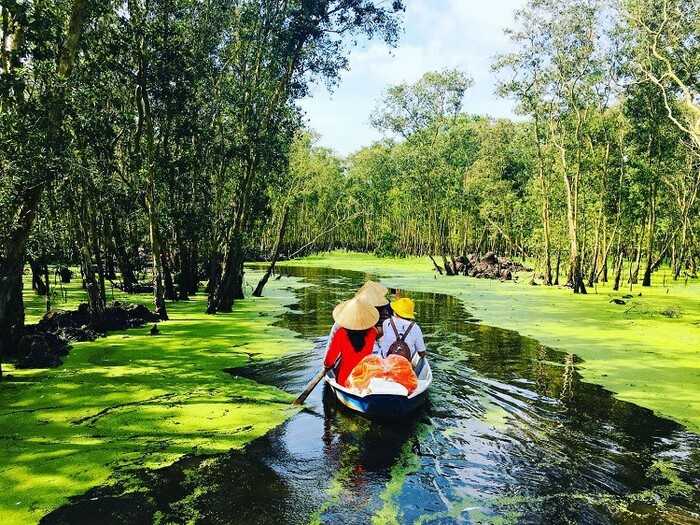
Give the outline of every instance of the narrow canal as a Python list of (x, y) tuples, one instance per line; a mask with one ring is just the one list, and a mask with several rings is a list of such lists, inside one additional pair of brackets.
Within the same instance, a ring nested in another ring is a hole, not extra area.
[[(242, 451), (214, 457), (189, 457), (163, 470), (144, 473), (136, 491), (125, 487), (98, 488), (46, 517), (41, 523), (105, 523), (299, 524), (312, 523), (353, 524), (378, 523), (423, 524), (480, 523), (562, 524), (566, 523), (619, 524), (700, 523), (700, 437), (640, 407), (617, 400), (601, 387), (582, 382), (576, 370), (577, 357), (553, 350), (517, 333), (478, 325), (457, 299), (447, 295), (405, 292), (417, 302), (417, 320), (423, 329), (435, 378), (427, 405), (405, 422), (372, 422), (338, 405), (327, 388), (319, 386), (307, 401), (307, 409)], [(320, 368), (334, 305), (352, 295), (367, 277), (360, 273), (315, 269), (285, 269), (284, 273), (303, 278), (311, 285), (298, 291), (299, 303), (278, 322), (314, 342), (314, 351), (273, 362), (256, 362), (230, 372), (297, 394)]]

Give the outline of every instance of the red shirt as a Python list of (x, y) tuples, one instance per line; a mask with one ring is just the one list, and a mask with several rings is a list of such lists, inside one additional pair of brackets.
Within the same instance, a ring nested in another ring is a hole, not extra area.
[(346, 386), (345, 383), (348, 377), (357, 364), (365, 357), (371, 354), (377, 336), (377, 332), (376, 328), (372, 327), (365, 333), (364, 345), (362, 349), (357, 352), (351, 344), (347, 330), (343, 328), (339, 328), (336, 332), (324, 360), (324, 366), (329, 367), (333, 365), (338, 357), (341, 356), (341, 360), (339, 366), (336, 371), (336, 381), (341, 385)]

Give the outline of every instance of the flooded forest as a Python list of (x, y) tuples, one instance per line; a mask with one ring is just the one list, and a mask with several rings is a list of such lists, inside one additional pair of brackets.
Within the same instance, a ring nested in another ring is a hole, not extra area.
[[(384, 85), (363, 118), (376, 137), (346, 154), (326, 145), (304, 103), (351, 80), (358, 48), (399, 53), (421, 14), (458, 9), (448, 0), (429, 7), (423, 0), (30, 0), (0, 2), (0, 487), (0, 523), (138, 523), (613, 524), (700, 523), (700, 199), (700, 5), (697, 0), (512, 0), (502, 24), (502, 46), (483, 71), (474, 65), (423, 67), (420, 59), (404, 79)], [(344, 324), (341, 307), (361, 296), (369, 283), (382, 293), (368, 306), (379, 340), (388, 336), (380, 314), (419, 325), (422, 339), (408, 355), (417, 391), (351, 391), (324, 358), (339, 329), (354, 346), (355, 319)], [(489, 115), (477, 104), (485, 77), (493, 97), (513, 108), (509, 117)], [(395, 407), (403, 395), (401, 417), (371, 417), (372, 402)], [(331, 113), (323, 116), (340, 130), (351, 124)], [(487, 9), (486, 2), (473, 2), (474, 13)]]

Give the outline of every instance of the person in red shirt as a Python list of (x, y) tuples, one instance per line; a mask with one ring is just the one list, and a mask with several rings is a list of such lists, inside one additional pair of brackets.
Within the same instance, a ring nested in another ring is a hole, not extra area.
[(333, 312), (334, 319), (340, 327), (335, 333), (326, 354), (324, 361), (324, 367), (331, 367), (340, 356), (340, 362), (336, 369), (336, 381), (341, 385), (346, 386), (347, 378), (355, 367), (363, 358), (372, 353), (374, 343), (377, 337), (377, 331), (375, 325), (379, 318), (379, 312), (375, 307), (362, 299), (357, 297), (339, 304)]

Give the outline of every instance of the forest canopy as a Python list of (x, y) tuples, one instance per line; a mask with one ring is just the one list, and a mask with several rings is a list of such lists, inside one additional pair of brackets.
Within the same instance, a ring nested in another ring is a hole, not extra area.
[[(469, 113), (470, 72), (456, 70), (428, 71), (416, 82), (389, 86), (368, 120), (387, 137), (344, 158), (316, 145), (315, 133), (305, 129), (298, 103), (313, 83), (335, 84), (348, 64), (348, 47), (359, 38), (379, 38), (393, 46), (399, 37), (403, 3), (362, 0), (181, 0), (143, 1), (54, 0), (1, 3), (0, 116), (0, 321), (6, 329), (0, 337), (0, 354), (14, 351), (23, 330), (22, 275), (29, 264), (37, 293), (47, 293), (48, 270), (79, 266), (92, 316), (100, 317), (106, 308), (106, 281), (129, 291), (152, 288), (157, 315), (166, 320), (168, 300), (185, 300), (206, 284), (207, 313), (230, 311), (243, 294), (243, 263), (342, 248), (388, 256), (429, 255), (440, 258), (445, 271), (455, 270), (458, 257), (489, 252), (531, 259), (543, 284), (566, 284), (579, 293), (601, 280), (651, 283), (653, 270), (668, 261), (676, 278), (696, 275), (700, 228), (697, 197), (700, 178), (700, 10), (697, 0), (532, 0), (519, 12), (508, 31), (513, 51), (493, 59), (494, 80), (498, 94), (515, 101), (520, 119), (510, 120)], [(624, 260), (631, 262), (629, 275), (620, 275)]]

